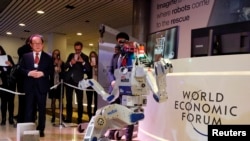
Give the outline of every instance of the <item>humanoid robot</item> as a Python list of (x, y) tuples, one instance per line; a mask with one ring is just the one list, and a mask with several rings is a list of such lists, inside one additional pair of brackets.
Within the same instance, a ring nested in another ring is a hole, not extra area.
[[(86, 132), (84, 137), (84, 141), (110, 141), (104, 134), (110, 129), (122, 129), (128, 125), (135, 124), (140, 120), (144, 119), (143, 106), (146, 106), (147, 102), (147, 96), (150, 90), (152, 91), (154, 99), (158, 102), (162, 102), (167, 100), (166, 83), (166, 74), (172, 72), (172, 65), (170, 61), (162, 58), (158, 61), (154, 63), (154, 69), (147, 67), (141, 62), (138, 54), (138, 50), (139, 44), (135, 42), (130, 42), (126, 41), (121, 46), (123, 58), (121, 67), (115, 70), (116, 83), (111, 94), (107, 93), (104, 89), (96, 80), (92, 79), (84, 79), (80, 81), (78, 87), (81, 89), (85, 89), (91, 85), (95, 91), (107, 102), (111, 103), (117, 98), (121, 98), (121, 105), (117, 104), (111, 104), (103, 107), (97, 110), (96, 115), (92, 117), (91, 121), (88, 123)], [(121, 135), (119, 134), (119, 130), (117, 130), (116, 139), (120, 139)]]

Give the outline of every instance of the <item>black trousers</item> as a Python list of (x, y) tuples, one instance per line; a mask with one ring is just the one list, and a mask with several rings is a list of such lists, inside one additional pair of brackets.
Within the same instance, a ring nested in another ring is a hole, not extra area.
[(41, 93), (38, 89), (34, 88), (35, 89), (26, 92), (25, 100), (26, 100), (25, 117), (25, 122), (35, 122), (34, 116), (35, 114), (36, 109), (38, 109), (38, 123), (37, 130), (44, 131), (45, 127), (46, 115), (46, 103), (47, 93)]
[[(89, 119), (89, 122), (94, 114), (95, 116), (95, 114), (97, 110), (97, 101), (98, 97), (97, 96), (97, 92), (95, 91), (90, 91), (93, 90), (93, 88), (91, 87), (89, 87), (87, 88), (91, 90), (89, 91), (86, 91), (87, 99), (87, 111)], [(94, 99), (94, 110), (92, 114), (92, 109), (91, 104), (92, 106), (93, 97)]]
[[(18, 95), (18, 108), (17, 121), (18, 123), (22, 123), (24, 122), (25, 114), (25, 102), (26, 104), (25, 99), (25, 95)], [(24, 93), (23, 84), (23, 79), (21, 78), (20, 77), (17, 81), (17, 92), (22, 93)]]
[[(125, 132), (126, 141), (132, 141), (134, 128), (134, 127), (133, 123), (132, 125), (128, 125), (126, 128), (126, 134)], [(114, 136), (115, 136), (115, 132), (118, 130), (114, 129), (116, 130), (110, 130), (109, 135), (109, 139), (115, 139)]]
[[(8, 117), (13, 119), (14, 109), (14, 99), (15, 95), (11, 93), (4, 91), (2, 91), (0, 92), (1, 96), (1, 106), (2, 120), (6, 120), (7, 109), (8, 111), (9, 115), (10, 116)], [(16, 89), (16, 84), (14, 83), (8, 83), (8, 81), (3, 81), (3, 85), (1, 85), (1, 87), (8, 90), (15, 91)]]
[(2, 91), (1, 94), (1, 108), (2, 120), (6, 120), (7, 112), (8, 109), (9, 116), (8, 117), (13, 119), (14, 109), (14, 99), (15, 95), (14, 94)]
[[(83, 108), (83, 91), (78, 89), (73, 88), (69, 86), (66, 86), (66, 114), (67, 112), (66, 118), (67, 120), (72, 121), (73, 105), (72, 106), (73, 96), (73, 92), (74, 90), (76, 94), (78, 113), (78, 123), (81, 122), (82, 122)], [(77, 87), (78, 85), (78, 83), (76, 83), (72, 82), (71, 85), (73, 85)]]
[(126, 141), (132, 141), (134, 128), (134, 127), (133, 123), (132, 125), (128, 125), (126, 129)]

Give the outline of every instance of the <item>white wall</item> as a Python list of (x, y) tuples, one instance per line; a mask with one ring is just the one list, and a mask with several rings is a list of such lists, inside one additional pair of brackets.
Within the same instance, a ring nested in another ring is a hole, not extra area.
[(13, 60), (14, 60), (15, 64), (17, 62), (18, 58), (17, 49), (25, 43), (25, 40), (24, 40), (17, 38), (9, 38), (11, 37), (7, 38), (9, 37), (0, 36), (0, 45), (3, 47), (7, 54), (11, 55)]
[[(25, 41), (24, 39), (9, 37), (4, 36), (0, 36), (0, 44), (5, 50), (7, 54), (11, 55), (16, 64), (18, 57), (18, 56), (17, 52), (18, 48), (24, 45)], [(65, 45), (67, 50), (62, 52), (62, 57), (65, 62), (67, 58), (69, 54), (69, 53), (74, 52), (74, 46), (72, 45)], [(85, 47), (84, 46), (82, 51), (87, 55), (89, 55), (89, 54), (92, 50), (97, 51), (97, 49), (95, 48)], [(50, 55), (52, 52), (53, 48), (48, 51), (48, 44), (45, 40), (44, 51), (49, 53)], [(55, 48), (59, 48), (59, 49), (61, 48), (56, 46)], [(60, 44), (57, 46), (61, 46)], [(65, 42), (64, 42), (65, 44), (67, 43)]]
[[(178, 54), (178, 58), (181, 58), (190, 57), (191, 51), (191, 29), (203, 27), (206, 27), (209, 19), (210, 13), (212, 9), (214, 1), (215, 0), (196, 1), (198, 0), (176, 0), (176, 3), (171, 3), (170, 2), (173, 2), (169, 0), (152, 0), (151, 8), (151, 12), (150, 33), (156, 32), (162, 30), (175, 26), (180, 26), (179, 31)], [(180, 8), (183, 9), (188, 6), (190, 6), (189, 10), (185, 10), (179, 12), (173, 13), (172, 14), (172, 10)], [(157, 8), (157, 4), (158, 5), (166, 3), (170, 3), (169, 6), (170, 7), (167, 7)], [(181, 19), (185, 19), (181, 22), (175, 23), (171, 23), (172, 19), (173, 20), (178, 18)], [(196, 3), (197, 7), (193, 7)], [(209, 2), (207, 3), (201, 3), (203, 2)]]

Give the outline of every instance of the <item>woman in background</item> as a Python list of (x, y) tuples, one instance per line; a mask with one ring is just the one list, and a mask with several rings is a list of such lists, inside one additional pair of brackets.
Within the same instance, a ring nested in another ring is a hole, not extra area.
[[(63, 78), (64, 72), (64, 62), (61, 60), (60, 55), (60, 51), (57, 49), (56, 49), (52, 52), (52, 56), (54, 63), (54, 76), (51, 80), (51, 84), (52, 86), (59, 85), (53, 89), (49, 92), (49, 97), (51, 100), (52, 117), (51, 122), (54, 123), (55, 121), (55, 116), (56, 104), (56, 100), (60, 101), (59, 102), (59, 110), (60, 108), (61, 102), (63, 102), (60, 98), (62, 93), (62, 99), (63, 97), (64, 91), (61, 91), (61, 85), (63, 85), (64, 84), (59, 84), (61, 79)], [(60, 112), (61, 113), (63, 113), (63, 108), (62, 108)], [(63, 106), (63, 103), (62, 104)]]
[[(0, 46), (0, 56), (7, 55), (7, 60), (4, 65), (1, 65), (0, 68), (0, 87), (1, 87), (8, 90), (15, 91), (16, 87), (16, 82), (10, 81), (10, 74), (11, 70), (14, 65), (14, 64), (13, 60), (11, 56), (6, 54), (6, 53), (2, 46)], [(4, 91), (0, 91), (1, 101), (1, 109), (2, 119), (1, 124), (2, 126), (6, 125), (6, 114), (8, 109), (9, 119), (9, 124), (14, 124), (13, 116), (14, 112), (14, 97), (15, 95), (11, 93)]]
[[(95, 114), (97, 110), (97, 95), (96, 91), (86, 91), (87, 99), (87, 114), (88, 112), (89, 122), (94, 114), (95, 116)], [(98, 70), (98, 56), (96, 52), (95, 51), (91, 51), (89, 55), (89, 61), (92, 68), (92, 78), (96, 80), (97, 80)], [(91, 104), (92, 106), (93, 96), (94, 98), (94, 109), (92, 114), (92, 109)], [(94, 89), (91, 87), (87, 88), (90, 89)]]

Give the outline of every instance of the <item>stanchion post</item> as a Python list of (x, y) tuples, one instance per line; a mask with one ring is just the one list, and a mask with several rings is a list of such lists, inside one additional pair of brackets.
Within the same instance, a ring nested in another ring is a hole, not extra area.
[(61, 128), (62, 126), (63, 128), (62, 117), (63, 112), (62, 114), (63, 108), (63, 100), (64, 88), (63, 79), (61, 79), (60, 84), (61, 87), (60, 88), (61, 90), (59, 102), (60, 103), (59, 108), (59, 124), (58, 125), (54, 124), (54, 126), (57, 126)]
[(62, 114), (63, 110), (63, 97), (64, 87), (63, 80), (62, 78), (60, 82), (61, 86), (60, 84), (61, 88), (60, 101), (60, 108), (59, 115), (60, 113), (59, 117), (60, 115), (59, 120), (59, 124), (61, 127), (62, 123), (62, 118), (63, 112)]

